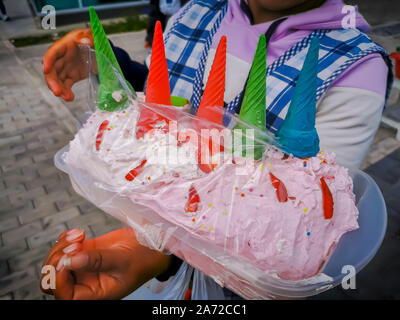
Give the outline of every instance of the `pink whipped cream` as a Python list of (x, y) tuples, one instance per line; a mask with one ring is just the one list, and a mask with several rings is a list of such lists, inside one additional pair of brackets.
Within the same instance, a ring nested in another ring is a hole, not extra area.
[[(335, 164), (335, 157), (331, 154), (320, 154), (316, 157), (306, 160), (291, 157), (282, 161), (283, 154), (278, 151), (270, 151), (264, 161), (257, 163), (252, 173), (248, 175), (236, 175), (236, 165), (226, 165), (218, 168), (208, 175), (191, 181), (178, 178), (173, 184), (154, 194), (144, 194), (139, 191), (131, 191), (130, 200), (150, 207), (168, 220), (210, 242), (223, 248), (236, 257), (250, 261), (260, 269), (278, 275), (281, 279), (296, 280), (308, 278), (317, 274), (329, 257), (340, 238), (345, 233), (358, 228), (358, 211), (355, 205), (355, 199), (352, 189), (352, 181), (346, 169)], [(325, 178), (333, 197), (334, 205), (334, 212), (332, 219), (325, 219), (322, 204), (322, 195), (320, 181), (321, 176)], [(199, 210), (194, 213), (184, 212), (184, 205), (188, 200), (189, 188), (193, 185), (197, 191), (200, 199)], [(270, 178), (270, 172), (282, 181), (287, 189), (289, 197), (288, 202), (279, 202)]]
[[(263, 160), (244, 163), (247, 175), (237, 175), (238, 165), (229, 161), (221, 163), (209, 174), (200, 171), (195, 164), (144, 164), (143, 171), (132, 182), (124, 178), (128, 172), (140, 164), (145, 153), (147, 157), (157, 156), (155, 151), (169, 143), (177, 144), (168, 134), (160, 133), (137, 140), (134, 134), (138, 115), (136, 103), (124, 111), (110, 113), (100, 110), (93, 114), (71, 143), (66, 159), (67, 165), (93, 175), (99, 183), (95, 187), (111, 191), (117, 194), (129, 197), (133, 203), (148, 207), (192, 236), (201, 238), (213, 246), (218, 246), (237, 259), (252, 263), (260, 270), (286, 280), (299, 280), (309, 278), (319, 273), (343, 234), (358, 228), (358, 213), (352, 188), (352, 181), (346, 169), (337, 165), (333, 154), (320, 153), (316, 156), (307, 160), (291, 157), (284, 159), (284, 154), (273, 148), (269, 150)], [(333, 198), (334, 206), (333, 217), (327, 220), (324, 216), (320, 178), (325, 179)], [(288, 197), (287, 202), (279, 202), (276, 190), (271, 181), (270, 172), (279, 179), (287, 189)], [(197, 212), (187, 212), (185, 208), (194, 187), (199, 200)], [(109, 124), (102, 137), (101, 148), (96, 149), (95, 143), (100, 125), (107, 120)], [(196, 158), (196, 146), (187, 142), (181, 146)]]

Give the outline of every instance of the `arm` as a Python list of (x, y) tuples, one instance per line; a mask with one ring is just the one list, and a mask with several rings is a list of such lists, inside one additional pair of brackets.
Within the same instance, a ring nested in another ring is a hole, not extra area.
[(388, 69), (380, 54), (372, 54), (363, 58), (345, 71), (335, 82), (333, 87), (328, 90), (318, 103), (317, 108), (316, 126), (321, 140), (320, 144), (321, 150), (324, 150), (336, 153), (338, 163), (350, 169), (358, 169), (361, 165), (369, 149), (380, 123), (385, 102), (386, 86), (388, 75)]
[(330, 89), (320, 101), (317, 107), (316, 127), (320, 138), (320, 149), (336, 153), (338, 163), (350, 169), (358, 169), (366, 156), (380, 123), (385, 100), (383, 96), (375, 92), (357, 88), (335, 87)]
[[(60, 96), (66, 101), (70, 101), (74, 100), (74, 95), (72, 91), (72, 86), (76, 83), (88, 77), (87, 63), (85, 55), (82, 55), (81, 46), (89, 46), (94, 49), (94, 44), (91, 29), (74, 30), (61, 39), (52, 44), (47, 51), (43, 59), (43, 71), (48, 87), (56, 96)], [(144, 64), (131, 60), (128, 54), (122, 49), (115, 47), (111, 44), (126, 80), (132, 84), (133, 88), (137, 91), (142, 91), (147, 77), (148, 70)]]
[(141, 245), (137, 240), (134, 232), (130, 227), (114, 231), (93, 239), (86, 239), (83, 230), (75, 229), (62, 233), (58, 241), (51, 250), (43, 265), (50, 265), (56, 268), (56, 285), (54, 289), (44, 288), (41, 280), (42, 289), (45, 293), (54, 295), (58, 299), (121, 299), (154, 277), (160, 276), (168, 270), (174, 270), (172, 256), (165, 255), (160, 252), (153, 250)]

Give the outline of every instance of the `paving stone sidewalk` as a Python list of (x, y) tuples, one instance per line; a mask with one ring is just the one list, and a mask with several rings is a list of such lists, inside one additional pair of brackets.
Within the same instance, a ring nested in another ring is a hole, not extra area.
[[(75, 116), (58, 100), (48, 95), (42, 77), (35, 76), (41, 69), (40, 57), (23, 60), (22, 53), (13, 52), (4, 43), (0, 43), (0, 56), (2, 68), (0, 68), (0, 277), (0, 299), (36, 299), (51, 298), (42, 294), (39, 288), (39, 278), (42, 262), (54, 242), (62, 231), (76, 227), (84, 228), (88, 237), (100, 235), (120, 227), (120, 223), (106, 215), (75, 193), (67, 176), (56, 168), (53, 163), (54, 154), (73, 138), (75, 127)], [(70, 109), (77, 114), (81, 114), (86, 105), (82, 99), (77, 99)], [(86, 86), (82, 86), (76, 91), (82, 91)]]

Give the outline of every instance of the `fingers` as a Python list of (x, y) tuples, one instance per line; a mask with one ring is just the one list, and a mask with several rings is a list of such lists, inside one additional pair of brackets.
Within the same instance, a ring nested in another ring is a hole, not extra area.
[(61, 73), (63, 69), (65, 64), (65, 60), (63, 59), (58, 59), (54, 64), (53, 68), (57, 73), (57, 74)]
[[(60, 234), (58, 242), (56, 243), (50, 251), (49, 254), (43, 263), (43, 266), (50, 265), (54, 267), (59, 271), (62, 264), (61, 260), (64, 255), (68, 254), (72, 254), (82, 249), (82, 243), (85, 238), (85, 234), (83, 230), (79, 229), (71, 229), (73, 230), (65, 231)], [(53, 290), (49, 289), (45, 289), (41, 288), (42, 291), (47, 294), (53, 294)]]
[(64, 100), (68, 102), (68, 101), (72, 101), (74, 98), (74, 94), (72, 91), (72, 87), (75, 82), (73, 79), (69, 78), (67, 78), (64, 83), (64, 90), (61, 96)]
[(60, 300), (86, 300), (93, 299), (97, 298), (92, 289), (88, 286), (76, 283), (74, 278), (69, 270), (64, 268), (59, 272), (57, 273), (56, 278), (56, 288), (54, 292), (55, 299)]
[(71, 231), (64, 232), (60, 235), (57, 243), (53, 246), (43, 264), (44, 265), (52, 265), (55, 267), (59, 260), (64, 254), (63, 250), (71, 244), (74, 243), (78, 243), (82, 242), (85, 238), (85, 234), (83, 230), (79, 229), (72, 229)]
[(55, 96), (60, 96), (62, 92), (62, 88), (60, 84), (57, 79), (57, 77), (54, 72), (51, 74), (45, 77), (45, 78), (48, 88), (52, 91)]
[(43, 59), (43, 70), (44, 74), (48, 74), (51, 70), (53, 67), (56, 60), (62, 58), (65, 54), (67, 50), (67, 46), (64, 43), (63, 39), (61, 39), (53, 44), (47, 51)]
[(96, 250), (92, 250), (79, 252), (77, 254), (67, 257), (64, 262), (64, 266), (69, 270), (78, 271), (84, 270), (88, 272), (106, 272), (111, 271), (117, 268), (122, 269), (125, 267), (123, 262), (127, 260), (123, 252), (117, 249), (101, 249)]
[(74, 293), (74, 279), (70, 271), (64, 268), (58, 272), (57, 271), (56, 278), (56, 284), (54, 292), (54, 295), (56, 299), (66, 300), (70, 300), (73, 299)]
[(56, 267), (56, 271), (60, 271), (65, 264), (67, 263), (66, 261), (67, 257), (74, 254), (78, 252), (82, 249), (82, 244), (78, 242), (79, 243), (73, 243), (64, 248), (62, 251), (63, 256), (59, 259)]
[(60, 96), (66, 101), (71, 101), (74, 99), (74, 95), (71, 89), (73, 85), (76, 81), (70, 78), (68, 78), (66, 73), (61, 74), (59, 79), (53, 72), (52, 74), (48, 75), (45, 77), (47, 84), (48, 88), (52, 91), (55, 96)]

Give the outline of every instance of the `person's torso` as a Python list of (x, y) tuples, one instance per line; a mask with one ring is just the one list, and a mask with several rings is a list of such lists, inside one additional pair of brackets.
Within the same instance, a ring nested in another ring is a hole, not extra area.
[[(181, 11), (165, 37), (166, 53), (170, 75), (170, 81), (172, 94), (190, 99), (194, 113), (198, 106), (215, 53), (215, 48), (222, 34), (226, 34), (228, 39), (227, 54), (226, 85), (224, 100), (229, 111), (238, 113), (240, 109), (240, 95), (243, 91), (250, 68), (259, 35), (266, 32), (274, 22), (257, 25), (252, 25), (241, 16), (235, 20), (227, 1), (207, 1), (193, 0)], [(274, 41), (268, 44), (267, 101), (267, 128), (274, 133), (282, 125), (299, 74), (312, 37), (319, 37), (321, 41), (317, 99), (325, 92), (345, 70), (361, 59), (369, 55), (379, 53), (383, 56), (387, 56), (384, 50), (373, 42), (362, 32), (356, 29), (348, 29), (330, 30), (318, 29), (314, 31), (300, 31), (289, 33), (280, 41)]]

